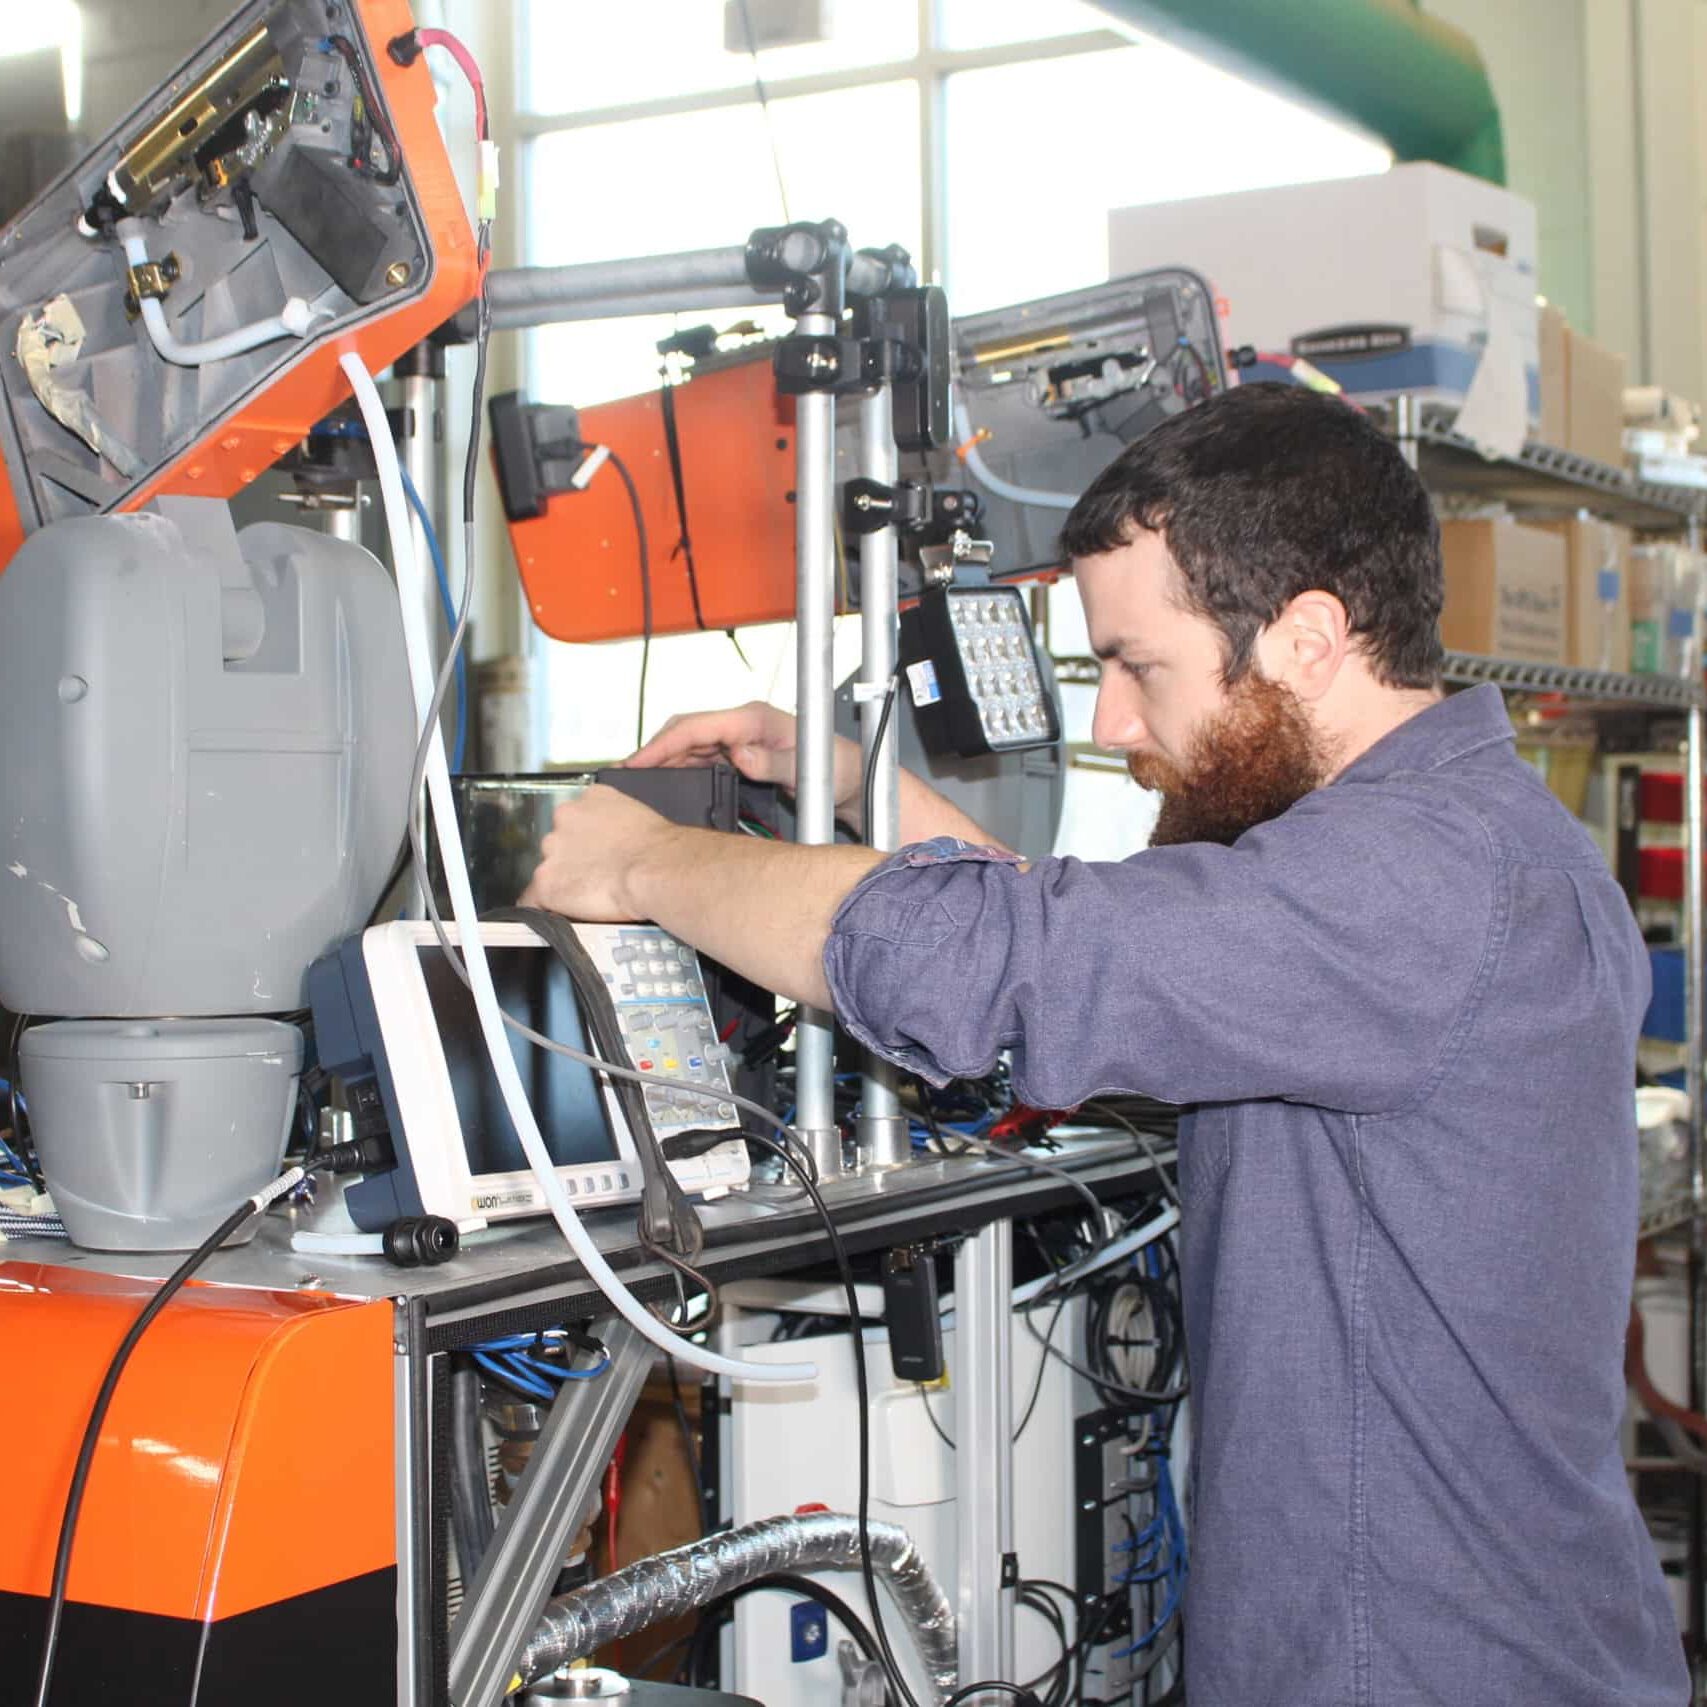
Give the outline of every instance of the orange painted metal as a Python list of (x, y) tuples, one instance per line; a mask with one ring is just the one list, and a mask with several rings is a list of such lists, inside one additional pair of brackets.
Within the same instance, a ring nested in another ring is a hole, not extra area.
[[(408, 67), (397, 66), (385, 50), (385, 43), (414, 26), (408, 0), (356, 0), (355, 9), (370, 50), (368, 61), (383, 88), (427, 233), (428, 287), (401, 307), (379, 307), (369, 319), (332, 338), (320, 340), (268, 387), (227, 416), (210, 423), (204, 436), (124, 497), (115, 509), (133, 511), (163, 493), (228, 499), (297, 445), (310, 427), (348, 399), (349, 389), (338, 363), (343, 354), (356, 351), (376, 374), (443, 324), (476, 295), (478, 276), (473, 235), (433, 113), (437, 95), (424, 54)], [(15, 499), (0, 479), (0, 568), (22, 543), (23, 530)]]
[[(94, 1460), (78, 1526), (69, 1584), (71, 1600), (204, 1621), (231, 1616), (396, 1564), (391, 1304), (191, 1282), (149, 1327), (121, 1379)], [(14, 1400), (8, 1432), (8, 1513), (0, 1532), (0, 1590), (46, 1596), (68, 1483), (91, 1405), (118, 1343), (155, 1284), (44, 1263), (0, 1262), (0, 1343)]]
[[(710, 630), (792, 619), (795, 609), (794, 413), (792, 399), (777, 396), (769, 361), (755, 360), (691, 377), (674, 391), (686, 503), (704, 626)], [(535, 623), (554, 639), (582, 642), (634, 637), (644, 632), (643, 597), (635, 527), (627, 494), (614, 469), (597, 473), (586, 491), (552, 495), (543, 517), (509, 523), (511, 544)], [(652, 579), (652, 634), (693, 632), (697, 627), (685, 556), (676, 549), (681, 529), (664, 430), (660, 393), (653, 392), (580, 411), (583, 441), (612, 446), (633, 474), (646, 521)]]

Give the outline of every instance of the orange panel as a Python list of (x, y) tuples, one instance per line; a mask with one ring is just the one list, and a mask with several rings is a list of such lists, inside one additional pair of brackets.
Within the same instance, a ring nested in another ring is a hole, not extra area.
[[(691, 378), (674, 390), (683, 479), (702, 613), (709, 630), (792, 618), (795, 608), (794, 417), (792, 399), (777, 397), (769, 361), (755, 360)], [(512, 546), (536, 624), (554, 639), (583, 642), (639, 636), (643, 631), (643, 600), (635, 528), (626, 490), (614, 470), (598, 474), (585, 492), (554, 494), (543, 517), (508, 524)], [(609, 444), (633, 474), (646, 519), (653, 595), (653, 634), (692, 632), (697, 628), (685, 557), (675, 549), (681, 531), (658, 392), (582, 410), (581, 431), (585, 442)]]
[[(226, 1617), (395, 1563), (391, 1305), (191, 1283), (147, 1330), (119, 1384), (93, 1464), (78, 1529), (69, 1585), (71, 1599), (175, 1617)], [(155, 1284), (55, 1265), (0, 1262), (0, 1351), (20, 1400), (11, 1431), (8, 1521), (0, 1530), (0, 1591), (47, 1594), (61, 1514), (82, 1431), (111, 1356)]]
[[(224, 419), (210, 423), (205, 436), (125, 497), (115, 508), (133, 511), (163, 493), (226, 498), (234, 495), (292, 448), (311, 427), (347, 399), (350, 391), (338, 364), (343, 353), (356, 351), (376, 373), (443, 324), (476, 295), (478, 276), (472, 232), (433, 113), (437, 96), (424, 53), (410, 67), (398, 67), (385, 50), (386, 42), (414, 26), (408, 0), (358, 0), (356, 9), (371, 48), (371, 63), (382, 84), (427, 232), (426, 254), (432, 270), (425, 292), (400, 308), (381, 307), (370, 320), (320, 343), (253, 400)], [(21, 519), (0, 489), (0, 569), (12, 557), (23, 538)]]

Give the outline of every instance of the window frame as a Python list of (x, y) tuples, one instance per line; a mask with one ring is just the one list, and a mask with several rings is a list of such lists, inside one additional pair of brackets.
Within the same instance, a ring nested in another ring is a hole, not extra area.
[[(939, 0), (918, 0), (918, 50), (912, 57), (844, 70), (764, 81), (766, 98), (778, 101), (888, 83), (911, 82), (915, 86), (919, 116), (922, 249), (914, 259), (922, 279), (940, 282), (948, 251), (946, 84), (957, 73), (1070, 57), (1132, 46), (1136, 37), (1114, 27), (1039, 38), (981, 48), (951, 49), (943, 46)], [(524, 155), (524, 174), (536, 139), (558, 133), (656, 117), (694, 114), (760, 103), (752, 81), (738, 86), (563, 113), (538, 113), (519, 108), (515, 121), (517, 141)], [(524, 0), (519, 37), (524, 50), (529, 34), (529, 14), (538, 0)], [(533, 262), (525, 234), (523, 264)], [(743, 241), (747, 233), (733, 232), (729, 242)]]

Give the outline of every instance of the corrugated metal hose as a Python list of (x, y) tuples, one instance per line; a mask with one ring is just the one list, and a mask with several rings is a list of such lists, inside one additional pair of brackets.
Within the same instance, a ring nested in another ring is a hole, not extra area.
[[(860, 1568), (858, 1519), (844, 1514), (812, 1513), (764, 1520), (641, 1560), (570, 1594), (549, 1602), (517, 1668), (522, 1682), (531, 1684), (569, 1661), (651, 1625), (692, 1612), (724, 1594), (771, 1573)], [(956, 1623), (951, 1604), (903, 1528), (875, 1521), (869, 1524), (872, 1564), (901, 1615), (940, 1702), (954, 1693), (958, 1679)]]

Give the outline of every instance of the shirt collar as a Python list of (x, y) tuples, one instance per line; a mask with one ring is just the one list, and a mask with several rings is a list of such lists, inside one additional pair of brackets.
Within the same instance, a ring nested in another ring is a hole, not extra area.
[(1483, 684), (1446, 698), (1405, 720), (1346, 768), (1335, 782), (1378, 782), (1398, 772), (1430, 771), (1446, 765), (1484, 747), (1516, 739), (1499, 687)]

